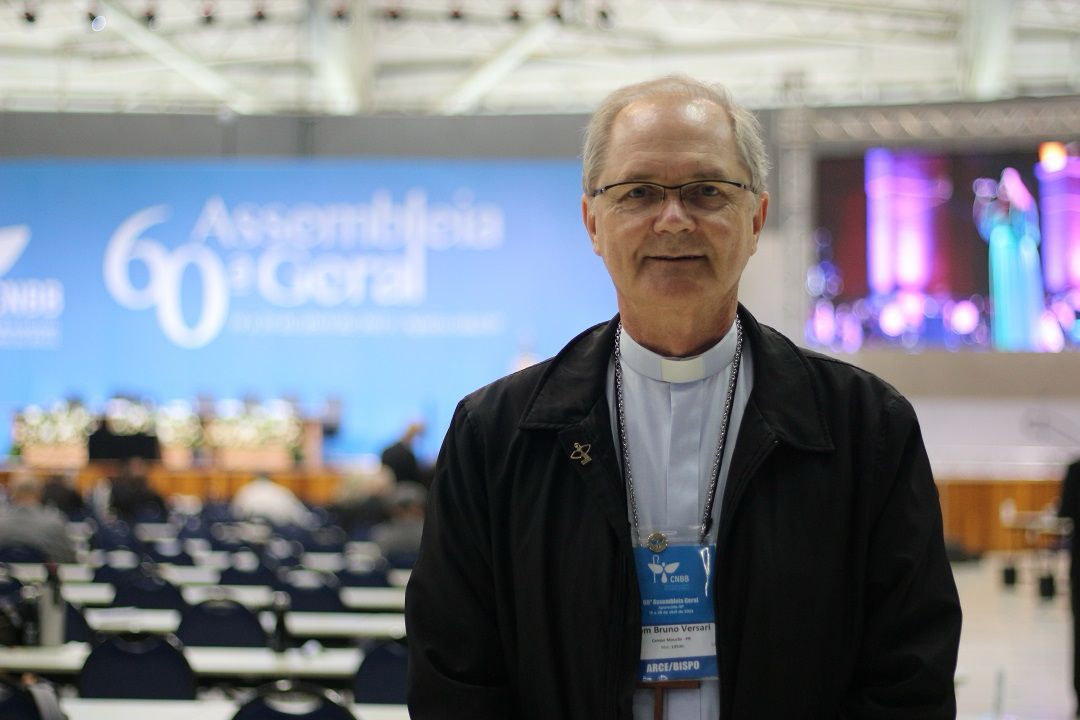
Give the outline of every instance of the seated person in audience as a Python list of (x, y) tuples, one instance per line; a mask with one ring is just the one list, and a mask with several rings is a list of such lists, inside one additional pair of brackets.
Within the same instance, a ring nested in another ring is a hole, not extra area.
[(73, 478), (69, 478), (59, 475), (53, 475), (45, 479), (42, 489), (42, 504), (56, 509), (69, 519), (83, 516), (86, 510), (86, 503), (83, 497), (73, 486)]
[(161, 495), (151, 488), (148, 481), (146, 461), (141, 458), (132, 458), (125, 463), (121, 472), (110, 484), (109, 507), (116, 516), (128, 522), (153, 518), (164, 521), (168, 514), (166, 505)]
[(41, 503), (42, 482), (32, 474), (20, 472), (15, 474), (9, 482), (8, 504), (0, 509), (0, 547), (27, 546), (41, 551), (49, 560), (60, 563), (74, 563), (76, 559), (72, 543), (67, 534), (65, 518), (56, 509), (43, 507)]
[(422, 467), (413, 449), (413, 444), (425, 431), (425, 425), (420, 421), (414, 421), (407, 426), (404, 433), (400, 439), (383, 450), (381, 454), (381, 461), (393, 471), (395, 477), (398, 482), (417, 482), (426, 487), (430, 486), (432, 471), (430, 467)]
[(393, 471), (383, 464), (353, 470), (343, 474), (335, 499), (329, 508), (330, 513), (335, 523), (351, 535), (358, 530), (367, 529), (390, 519), (389, 496), (395, 484)]
[(293, 525), (309, 526), (312, 520), (310, 511), (291, 490), (264, 476), (260, 476), (252, 480), (240, 488), (232, 499), (231, 508), (233, 515), (239, 519), (262, 519), (279, 526)]
[(383, 555), (388, 558), (410, 556), (415, 556), (419, 550), (424, 521), (427, 492), (423, 485), (412, 482), (399, 483), (394, 489), (391, 498), (391, 519), (372, 528), (371, 540), (378, 545)]

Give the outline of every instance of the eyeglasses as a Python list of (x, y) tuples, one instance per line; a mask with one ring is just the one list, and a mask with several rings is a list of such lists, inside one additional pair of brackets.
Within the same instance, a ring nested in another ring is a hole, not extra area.
[(603, 194), (610, 198), (616, 208), (623, 211), (642, 213), (658, 210), (663, 204), (668, 190), (677, 190), (681, 201), (688, 210), (710, 213), (722, 210), (735, 202), (735, 193), (731, 188), (754, 192), (750, 184), (724, 179), (701, 180), (670, 186), (657, 183), (636, 181), (625, 181), (604, 186), (591, 191), (591, 198)]

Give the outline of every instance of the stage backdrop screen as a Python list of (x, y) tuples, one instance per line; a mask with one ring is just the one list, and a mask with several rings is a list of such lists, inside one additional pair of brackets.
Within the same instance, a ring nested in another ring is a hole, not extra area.
[[(328, 402), (341, 410), (340, 431), (326, 443), (328, 459), (375, 451), (395, 438), (410, 419), (423, 418), (430, 427), (421, 450), (430, 458), (436, 452), (456, 403), (463, 395), (527, 363), (548, 356), (588, 325), (609, 319), (615, 311), (613, 290), (580, 222), (580, 164), (572, 161), (118, 161), (0, 161), (0, 410), (6, 420), (27, 404), (45, 405), (73, 395), (95, 411), (116, 393), (163, 403), (177, 399), (294, 397), (307, 415), (320, 415)], [(11, 447), (9, 433), (2, 432), (0, 453)]]
[(1075, 145), (1048, 142), (1009, 152), (942, 152), (938, 150), (873, 148), (858, 156), (821, 158), (817, 165), (815, 262), (807, 276), (807, 288), (813, 299), (807, 325), (807, 339), (813, 344), (847, 352), (870, 348), (1030, 351), (1058, 351), (1080, 347), (1080, 158)]

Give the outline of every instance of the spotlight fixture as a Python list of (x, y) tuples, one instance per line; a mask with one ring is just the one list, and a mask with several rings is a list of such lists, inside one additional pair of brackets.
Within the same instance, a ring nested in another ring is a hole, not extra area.
[(87, 13), (87, 19), (91, 30), (95, 32), (100, 32), (104, 30), (106, 25), (106, 17), (100, 13), (96, 2), (90, 4)]
[(562, 22), (564, 18), (563, 17), (561, 6), (561, 2), (556, 1), (552, 5), (549, 11), (549, 16), (557, 21)]
[(28, 0), (24, 4), (23, 11), (21, 16), (24, 22), (28, 24), (33, 24), (37, 21), (36, 3)]
[(143, 14), (143, 21), (147, 27), (153, 27), (156, 22), (156, 10), (154, 2), (149, 2)]
[(215, 19), (215, 8), (213, 0), (205, 0), (202, 5), (201, 14), (201, 19), (204, 25), (211, 25)]
[(399, 3), (395, 2), (386, 6), (383, 11), (383, 15), (385, 19), (395, 21), (402, 19), (402, 11)]
[(515, 2), (511, 7), (508, 16), (508, 21), (516, 23), (522, 21), (523, 17), (521, 10), (519, 5)]
[(252, 21), (257, 24), (266, 21), (268, 16), (263, 2), (257, 2), (255, 5), (255, 9), (252, 17)]
[(343, 0), (337, 4), (333, 12), (332, 16), (335, 21), (343, 23), (347, 23), (350, 18), (347, 2)]

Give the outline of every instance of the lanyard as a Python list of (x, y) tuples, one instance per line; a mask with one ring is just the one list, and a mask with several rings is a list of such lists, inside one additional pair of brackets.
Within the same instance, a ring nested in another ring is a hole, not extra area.
[[(735, 317), (736, 345), (729, 377), (718, 442), (712, 465), (711, 480), (707, 491), (701, 524), (699, 542), (704, 545), (713, 521), (712, 514), (720, 473), (729, 422), (731, 416), (738, 373), (741, 361), (743, 336), (740, 318)], [(623, 462), (622, 467), (632, 514), (635, 536), (639, 538), (639, 518), (628, 448), (621, 364), (621, 342), (622, 326), (620, 321), (616, 334), (614, 356), (615, 381), (618, 434)], [(652, 532), (646, 540), (646, 545), (652, 552), (661, 552), (668, 547), (667, 537), (661, 532)]]

